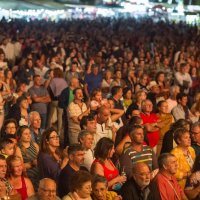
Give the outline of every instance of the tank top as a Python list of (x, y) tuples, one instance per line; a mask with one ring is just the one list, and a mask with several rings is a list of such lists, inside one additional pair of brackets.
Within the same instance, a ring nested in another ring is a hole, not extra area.
[(98, 163), (102, 166), (104, 171), (104, 175), (108, 182), (109, 181), (113, 179), (119, 175), (119, 173), (117, 169), (114, 165), (110, 159), (109, 161), (111, 165), (112, 165), (114, 169), (112, 170), (108, 169), (105, 165), (105, 164), (96, 159), (94, 162), (94, 163)]
[(21, 179), (22, 187), (20, 189), (16, 189), (17, 191), (21, 196), (21, 200), (26, 200), (28, 198), (27, 189), (24, 177), (22, 176), (21, 175)]

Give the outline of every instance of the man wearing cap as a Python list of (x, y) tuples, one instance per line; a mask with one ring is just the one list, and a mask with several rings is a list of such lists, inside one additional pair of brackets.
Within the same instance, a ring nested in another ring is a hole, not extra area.
[(157, 110), (157, 104), (160, 100), (164, 100), (164, 98), (158, 97), (159, 92), (160, 94), (160, 90), (159, 86), (156, 81), (151, 81), (147, 87), (149, 91), (147, 95), (147, 99), (151, 100), (151, 101), (153, 104), (153, 112), (155, 112), (156, 114)]

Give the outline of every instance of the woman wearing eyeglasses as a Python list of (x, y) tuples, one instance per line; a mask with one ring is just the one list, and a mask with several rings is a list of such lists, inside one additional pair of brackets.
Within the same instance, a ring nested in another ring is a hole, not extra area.
[(61, 169), (63, 169), (67, 163), (68, 162), (68, 158), (66, 156), (63, 160), (63, 157), (59, 149), (60, 145), (60, 141), (59, 136), (55, 129), (51, 128), (50, 128), (43, 132), (41, 141), (41, 145), (39, 154), (38, 159), (38, 165), (40, 174), (40, 178), (50, 178), (56, 181), (60, 173)]

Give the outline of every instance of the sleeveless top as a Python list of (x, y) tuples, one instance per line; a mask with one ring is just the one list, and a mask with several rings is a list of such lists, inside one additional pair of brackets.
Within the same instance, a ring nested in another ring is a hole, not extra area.
[[(25, 164), (26, 163), (32, 162), (32, 161), (37, 159), (37, 152), (36, 148), (33, 143), (34, 142), (30, 142), (30, 146), (24, 150), (24, 149), (20, 144), (19, 146), (21, 150), (22, 156)], [(33, 167), (29, 169), (27, 169), (27, 175), (29, 179), (30, 179), (33, 184), (35, 191), (38, 187), (39, 181), (39, 171), (38, 167)]]
[(22, 175), (21, 177), (21, 179), (22, 187), (20, 189), (16, 189), (16, 190), (21, 196), (21, 200), (26, 200), (28, 198), (27, 189), (25, 181), (25, 179)]
[(119, 175), (119, 173), (117, 169), (112, 162), (112, 161), (109, 160), (110, 164), (112, 165), (114, 169), (112, 170), (108, 169), (105, 165), (105, 164), (100, 161), (96, 159), (95, 158), (94, 163), (98, 163), (102, 166), (104, 171), (104, 175), (108, 182), (109, 181), (113, 179)]

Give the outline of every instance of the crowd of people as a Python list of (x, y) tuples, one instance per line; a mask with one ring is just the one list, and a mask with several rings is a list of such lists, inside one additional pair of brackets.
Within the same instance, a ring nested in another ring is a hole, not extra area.
[(149, 18), (142, 18), (137, 20), (133, 18), (120, 19), (98, 18), (94, 20), (77, 20), (53, 22), (41, 21), (36, 20), (28, 22), (22, 20), (0, 21), (0, 127), (1, 131), (0, 144), (0, 199), (41, 200), (45, 199), (54, 200), (60, 199), (65, 200), (134, 200), (171, 200), (200, 199), (200, 193), (200, 54), (200, 38), (197, 26), (188, 25), (182, 22), (178, 23), (168, 22), (154, 22)]

